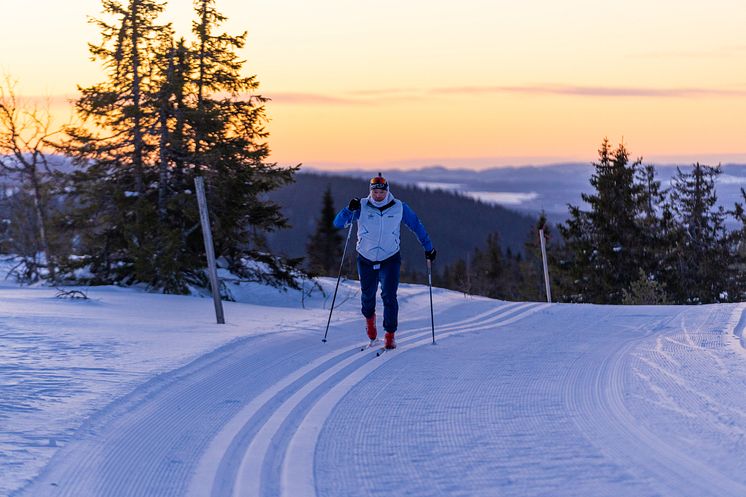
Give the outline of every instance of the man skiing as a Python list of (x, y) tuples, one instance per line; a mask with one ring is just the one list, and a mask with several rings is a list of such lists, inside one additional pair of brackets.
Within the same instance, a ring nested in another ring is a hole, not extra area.
[(397, 291), (399, 282), (401, 261), (400, 248), (400, 226), (403, 221), (417, 237), (424, 248), (426, 260), (435, 261), (436, 252), (424, 227), (416, 215), (407, 204), (394, 198), (389, 189), (389, 185), (385, 178), (380, 174), (370, 180), (370, 195), (364, 199), (355, 198), (351, 199), (348, 206), (342, 209), (334, 219), (334, 226), (341, 229), (357, 219), (358, 224), (357, 257), (357, 265), (361, 287), (362, 314), (366, 319), (366, 331), (371, 342), (376, 340), (377, 334), (375, 310), (377, 289), (380, 281), (381, 287), (381, 296), (384, 308), (383, 325), (385, 332), (384, 348), (389, 349), (396, 348), (395, 335), (398, 324), (398, 310)]

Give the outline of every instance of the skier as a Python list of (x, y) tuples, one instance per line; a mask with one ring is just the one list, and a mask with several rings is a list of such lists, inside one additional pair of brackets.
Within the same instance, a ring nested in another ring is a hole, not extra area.
[(334, 219), (334, 226), (341, 229), (357, 219), (358, 224), (357, 265), (361, 287), (362, 313), (366, 320), (366, 332), (372, 343), (377, 337), (375, 308), (378, 286), (381, 282), (381, 296), (384, 308), (383, 325), (385, 332), (384, 348), (389, 349), (396, 348), (395, 335), (398, 324), (398, 310), (397, 291), (399, 282), (401, 261), (400, 250), (400, 225), (402, 221), (413, 231), (424, 248), (426, 260), (435, 261), (436, 252), (423, 225), (410, 207), (405, 203), (394, 198), (390, 191), (388, 181), (380, 173), (370, 180), (370, 192), (368, 197), (351, 199), (348, 206), (342, 209)]

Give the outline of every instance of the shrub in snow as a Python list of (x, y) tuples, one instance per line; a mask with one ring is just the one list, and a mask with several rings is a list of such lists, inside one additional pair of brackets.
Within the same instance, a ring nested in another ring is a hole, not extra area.
[(632, 282), (629, 289), (623, 289), (623, 294), (622, 303), (626, 305), (657, 305), (670, 303), (665, 290), (664, 285), (660, 283), (653, 278), (647, 276), (641, 268), (638, 274), (638, 279)]

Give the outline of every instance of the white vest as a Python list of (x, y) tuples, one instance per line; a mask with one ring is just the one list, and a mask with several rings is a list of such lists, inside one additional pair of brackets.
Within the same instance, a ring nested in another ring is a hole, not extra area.
[(358, 231), (357, 252), (365, 258), (371, 261), (382, 261), (396, 254), (400, 249), (400, 226), (402, 221), (403, 209), (401, 201), (394, 199), (394, 204), (382, 212), (368, 202), (366, 197), (361, 202), (361, 210), (358, 222)]

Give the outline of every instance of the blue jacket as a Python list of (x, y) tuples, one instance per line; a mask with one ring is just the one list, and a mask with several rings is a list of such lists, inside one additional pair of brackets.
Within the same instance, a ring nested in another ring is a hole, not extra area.
[(371, 261), (382, 261), (398, 253), (400, 249), (400, 226), (402, 221), (416, 236), (426, 251), (432, 250), (433, 246), (423, 225), (414, 212), (407, 204), (396, 199), (389, 193), (389, 202), (381, 208), (375, 207), (370, 201), (369, 197), (361, 199), (361, 209), (357, 211), (352, 211), (345, 207), (337, 215), (334, 220), (334, 226), (341, 229), (354, 221), (358, 221), (358, 229), (357, 252), (365, 258)]

